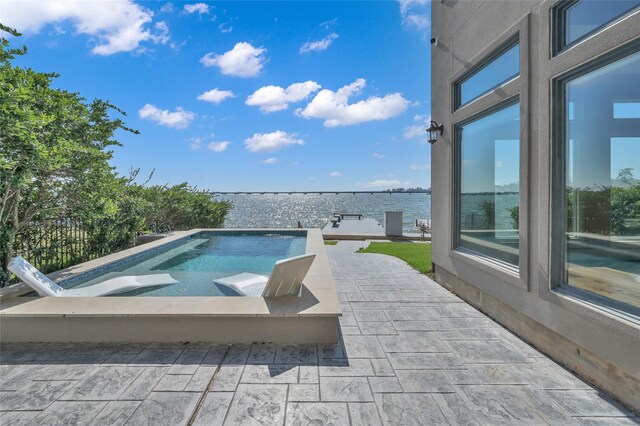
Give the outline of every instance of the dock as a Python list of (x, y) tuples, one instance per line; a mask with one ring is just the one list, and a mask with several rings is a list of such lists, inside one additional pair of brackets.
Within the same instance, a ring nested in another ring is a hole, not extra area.
[(423, 238), (421, 233), (408, 233), (404, 232), (402, 236), (386, 236), (384, 228), (377, 220), (370, 218), (363, 218), (361, 219), (344, 219), (338, 222), (336, 228), (330, 221), (322, 230), (322, 235), (325, 240), (405, 240), (409, 241), (411, 240), (428, 241), (432, 240), (430, 234), (426, 234)]

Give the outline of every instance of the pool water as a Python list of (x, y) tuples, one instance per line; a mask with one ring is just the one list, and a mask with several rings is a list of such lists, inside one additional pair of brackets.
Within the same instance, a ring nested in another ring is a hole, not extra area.
[(130, 275), (139, 275), (168, 273), (180, 283), (160, 287), (141, 289), (114, 296), (230, 296), (235, 294), (213, 284), (213, 279), (247, 272), (266, 275), (270, 274), (276, 261), (290, 257), (304, 254), (306, 250), (306, 233), (298, 231), (284, 232), (222, 232), (208, 231), (197, 234), (177, 244), (171, 244), (167, 247), (142, 256), (137, 256), (128, 261), (109, 267), (98, 275), (82, 276), (60, 283), (65, 288), (78, 288), (91, 285), (115, 277)]

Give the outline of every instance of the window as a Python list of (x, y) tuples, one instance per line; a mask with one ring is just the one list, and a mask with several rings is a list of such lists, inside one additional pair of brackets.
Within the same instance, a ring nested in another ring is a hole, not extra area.
[(554, 53), (558, 53), (566, 47), (582, 39), (610, 22), (632, 10), (640, 5), (640, 0), (570, 0), (562, 1), (553, 11), (555, 32)]
[(520, 136), (520, 114), (519, 103), (511, 104), (456, 127), (459, 177), (457, 200), (457, 246), (517, 267), (519, 258), (519, 204)]
[(557, 172), (554, 190), (562, 196), (553, 199), (562, 200), (562, 211), (558, 218), (563, 228), (562, 269), (562, 282), (574, 289), (585, 291), (617, 306), (622, 304), (640, 308), (640, 115), (638, 100), (640, 96), (640, 54), (637, 42), (632, 49), (621, 50), (604, 62), (586, 67), (558, 80), (555, 90), (559, 92), (561, 109), (558, 117), (561, 135), (557, 152), (564, 158), (560, 164), (562, 171)]
[(463, 77), (460, 81), (455, 84), (455, 104), (457, 108), (470, 102), (489, 92), (508, 81), (513, 79), (519, 75), (519, 65), (520, 49), (516, 39), (511, 41), (491, 56), (488, 61), (480, 65), (479, 69), (475, 69), (470, 75)]

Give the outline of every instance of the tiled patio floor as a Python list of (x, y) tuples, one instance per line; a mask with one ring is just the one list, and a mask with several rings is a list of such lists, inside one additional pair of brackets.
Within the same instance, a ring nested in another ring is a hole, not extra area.
[(328, 248), (345, 313), (341, 321), (342, 339), (339, 345), (217, 345), (190, 343), (182, 345), (109, 345), (9, 344), (1, 346), (0, 367), (0, 424), (5, 426), (17, 424), (168, 425), (180, 424), (317, 425), (402, 425), (475, 424), (498, 425), (535, 424), (638, 425), (639, 419), (553, 362), (450, 293), (395, 258), (380, 255), (352, 253), (362, 242), (342, 242)]

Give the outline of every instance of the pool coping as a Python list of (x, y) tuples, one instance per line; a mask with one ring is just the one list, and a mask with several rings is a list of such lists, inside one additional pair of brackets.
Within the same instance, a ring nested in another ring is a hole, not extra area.
[[(103, 338), (109, 341), (151, 341), (147, 339), (162, 337), (162, 333), (154, 329), (152, 319), (174, 320), (184, 324), (184, 335), (192, 339), (202, 335), (202, 341), (216, 340), (218, 334), (226, 339), (235, 338), (227, 333), (217, 333), (202, 328), (217, 326), (209, 320), (221, 319), (227, 328), (229, 319), (254, 319), (258, 321), (242, 321), (243, 327), (235, 342), (255, 341), (261, 337), (260, 329), (267, 326), (266, 319), (278, 319), (285, 333), (280, 341), (287, 341), (287, 333), (293, 341), (313, 341), (313, 336), (304, 336), (304, 331), (297, 323), (282, 321), (286, 319), (306, 318), (306, 328), (311, 331), (317, 325), (321, 328), (332, 327), (323, 331), (319, 341), (330, 341), (337, 337), (337, 318), (343, 314), (320, 229), (197, 229), (174, 233), (168, 237), (80, 264), (48, 275), (57, 282), (121, 261), (128, 257), (160, 247), (201, 232), (245, 232), (254, 231), (275, 232), (307, 231), (306, 253), (315, 253), (316, 257), (305, 279), (300, 297), (263, 298), (259, 297), (100, 297), (63, 298), (47, 297), (14, 297), (20, 292), (6, 293), (0, 299), (0, 338), (4, 341), (100, 341), (100, 335), (91, 334), (105, 332), (101, 329), (100, 321), (87, 321), (93, 318), (123, 329), (121, 333), (114, 333), (112, 329)], [(172, 341), (181, 337), (179, 331), (166, 338)], [(53, 324), (69, 327), (68, 330), (53, 329)], [(263, 336), (274, 342), (273, 330)], [(136, 326), (141, 327), (139, 331), (129, 329)], [(81, 323), (84, 319), (86, 323), (85, 331)], [(317, 324), (310, 323), (317, 319)], [(197, 329), (202, 329), (199, 335)]]

